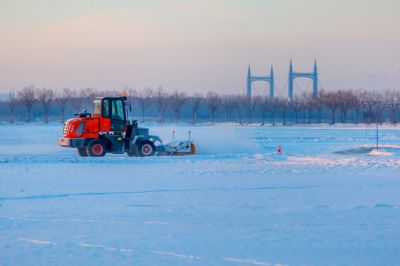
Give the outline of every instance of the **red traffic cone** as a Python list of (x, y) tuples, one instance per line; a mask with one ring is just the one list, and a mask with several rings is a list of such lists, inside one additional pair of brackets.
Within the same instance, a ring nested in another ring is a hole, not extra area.
[(281, 146), (278, 146), (277, 148), (277, 152), (280, 153), (281, 153)]

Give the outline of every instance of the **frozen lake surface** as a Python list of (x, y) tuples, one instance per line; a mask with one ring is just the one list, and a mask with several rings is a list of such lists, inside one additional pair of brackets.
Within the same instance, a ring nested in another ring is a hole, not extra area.
[[(375, 151), (375, 126), (290, 126), (286, 127), (256, 126), (239, 127), (235, 125), (201, 126), (149, 125), (151, 132), (169, 141), (174, 129), (176, 138), (186, 139), (189, 129), (197, 145), (199, 155), (183, 157), (130, 158), (124, 155), (108, 155), (103, 158), (80, 158), (74, 149), (61, 148), (56, 144), (62, 129), (62, 124), (30, 124), (11, 125), (2, 123), (0, 127), (0, 211), (0, 265), (140, 265), (397, 265), (400, 259), (400, 128), (383, 127), (379, 132), (382, 149)], [(279, 144), (283, 153), (275, 153)]]

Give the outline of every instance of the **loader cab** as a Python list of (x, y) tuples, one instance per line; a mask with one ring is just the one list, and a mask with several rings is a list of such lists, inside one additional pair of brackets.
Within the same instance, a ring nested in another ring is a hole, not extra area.
[(101, 122), (100, 123), (103, 131), (124, 131), (127, 124), (126, 103), (127, 97), (105, 97), (103, 98), (96, 98), (94, 101), (93, 116), (100, 117)]

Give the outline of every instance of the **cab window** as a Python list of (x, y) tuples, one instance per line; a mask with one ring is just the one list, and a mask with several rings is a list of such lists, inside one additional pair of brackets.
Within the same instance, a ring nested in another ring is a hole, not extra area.
[(122, 100), (116, 100), (112, 101), (112, 119), (123, 120), (125, 120), (125, 118), (123, 104)]
[(94, 99), (94, 103), (93, 114), (96, 115), (101, 115), (102, 113), (102, 111), (101, 100), (96, 99), (95, 101)]
[(106, 118), (107, 118), (111, 117), (109, 115), (109, 104), (110, 100), (108, 99), (104, 99), (102, 105), (102, 116)]

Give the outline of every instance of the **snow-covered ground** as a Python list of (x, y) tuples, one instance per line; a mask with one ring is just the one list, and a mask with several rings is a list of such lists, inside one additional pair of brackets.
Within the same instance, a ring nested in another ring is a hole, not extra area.
[[(216, 126), (150, 125), (152, 133), (158, 134), (166, 140), (171, 139), (173, 129), (177, 138), (185, 139), (189, 130), (198, 147), (198, 156), (131, 158), (121, 155), (108, 155), (103, 158), (79, 158), (74, 150), (56, 146), (63, 125), (22, 124), (18, 125), (0, 124), (0, 257), (0, 265), (261, 265), (399, 265), (400, 258), (400, 129), (387, 127), (379, 131), (382, 149), (375, 151), (375, 126), (292, 126), (288, 127), (220, 125)], [(283, 153), (275, 153), (279, 144)]]

